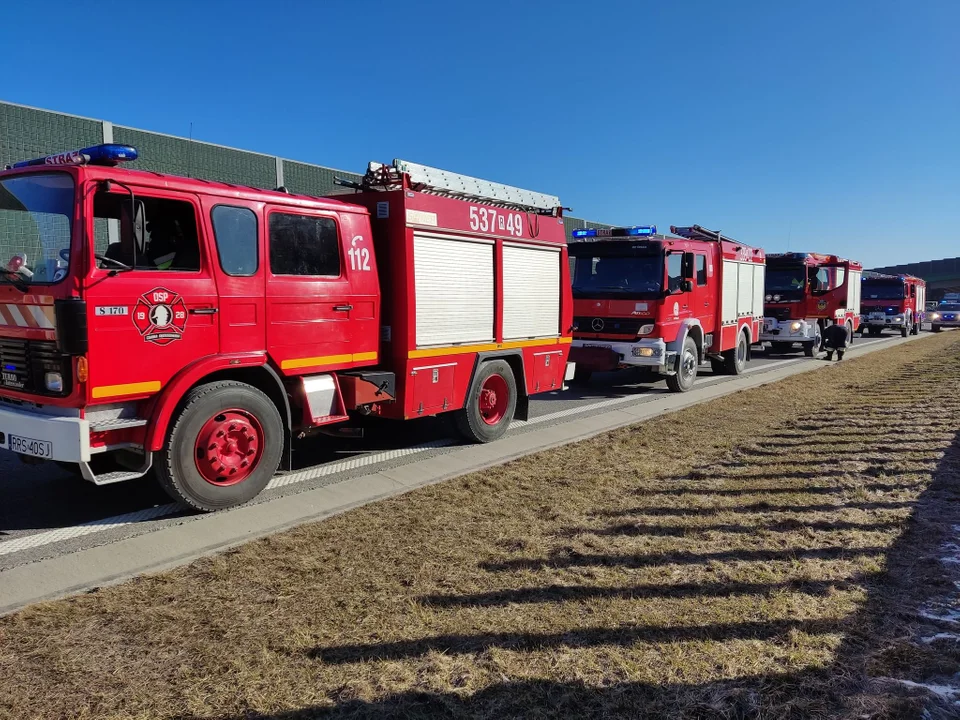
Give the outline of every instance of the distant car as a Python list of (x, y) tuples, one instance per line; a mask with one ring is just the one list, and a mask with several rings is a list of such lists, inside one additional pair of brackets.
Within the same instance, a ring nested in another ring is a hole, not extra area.
[(928, 317), (931, 323), (933, 332), (939, 332), (944, 327), (960, 327), (960, 303), (941, 303), (928, 313)]

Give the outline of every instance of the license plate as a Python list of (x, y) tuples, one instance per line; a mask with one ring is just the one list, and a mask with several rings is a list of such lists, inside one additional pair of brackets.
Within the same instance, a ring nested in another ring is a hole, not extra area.
[(610, 350), (612, 349), (611, 345), (590, 344), (583, 346), (587, 348), (597, 349)]
[(48, 441), (37, 440), (13, 435), (9, 435), (9, 449), (14, 452), (20, 454), (43, 458), (52, 458), (52, 443)]

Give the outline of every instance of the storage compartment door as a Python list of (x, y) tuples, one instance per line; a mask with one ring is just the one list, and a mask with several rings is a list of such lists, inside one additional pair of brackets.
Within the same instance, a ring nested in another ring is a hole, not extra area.
[(505, 341), (558, 335), (560, 322), (560, 262), (561, 254), (559, 248), (523, 247), (505, 244), (503, 248), (503, 333)]
[(765, 267), (765, 265), (759, 264), (753, 264), (754, 277), (753, 294), (753, 302), (752, 315), (756, 318), (762, 318), (764, 310)]
[(416, 347), (490, 343), (494, 341), (494, 243), (477, 242), (440, 234), (415, 232), (413, 241), (416, 303)]
[(721, 320), (724, 324), (736, 322), (737, 318), (738, 282), (738, 271), (737, 262), (723, 260), (722, 265), (722, 293)]
[(753, 311), (754, 290), (753, 289), (754, 276), (751, 263), (736, 263), (736, 267), (738, 276), (738, 306), (737, 313), (738, 317), (751, 316)]

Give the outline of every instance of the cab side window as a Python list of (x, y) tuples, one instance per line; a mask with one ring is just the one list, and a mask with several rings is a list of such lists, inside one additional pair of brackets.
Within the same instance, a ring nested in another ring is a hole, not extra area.
[(695, 257), (696, 282), (699, 287), (704, 287), (707, 283), (706, 256), (697, 254)]
[(248, 277), (256, 274), (259, 264), (257, 235), (258, 231), (256, 214), (248, 208), (223, 205), (217, 205), (211, 212), (211, 216), (221, 267), (226, 274), (235, 277)]
[(98, 256), (98, 268), (115, 269), (124, 266), (138, 270), (196, 272), (200, 271), (200, 249), (195, 210), (191, 202), (137, 195), (132, 202), (129, 194), (98, 191), (94, 198), (95, 250)]
[(269, 217), (270, 265), (273, 275), (319, 276), (338, 277), (341, 271), (340, 245), (336, 221), (330, 218), (272, 212)]
[(682, 270), (683, 260), (683, 253), (670, 253), (667, 258), (668, 293), (675, 293), (681, 290), (683, 278)]

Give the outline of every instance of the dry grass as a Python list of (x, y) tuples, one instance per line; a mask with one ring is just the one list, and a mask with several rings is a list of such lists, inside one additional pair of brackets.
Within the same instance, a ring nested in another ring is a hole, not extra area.
[(917, 609), (927, 597), (948, 587), (936, 550), (960, 520), (960, 448), (956, 441), (960, 383), (960, 342), (950, 333), (806, 374), (364, 508), (162, 574), (64, 601), (36, 606), (0, 620), (0, 717), (74, 718), (515, 717), (892, 717), (951, 717), (949, 706), (877, 677), (925, 680), (960, 670), (955, 644), (919, 644)]

